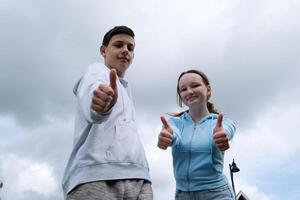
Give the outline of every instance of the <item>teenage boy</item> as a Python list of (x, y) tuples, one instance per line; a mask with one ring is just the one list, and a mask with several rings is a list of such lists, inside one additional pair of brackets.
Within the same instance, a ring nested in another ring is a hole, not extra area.
[(75, 128), (73, 149), (65, 171), (63, 182), (64, 195), (67, 200), (138, 200), (152, 200), (153, 196), (149, 174), (149, 169), (143, 147), (138, 134), (136, 122), (135, 109), (132, 100), (128, 82), (124, 79), (125, 73), (134, 58), (134, 51), (135, 45), (134, 32), (129, 28), (125, 26), (116, 26), (107, 32), (104, 36), (100, 52), (104, 59), (104, 64), (100, 63), (96, 63), (89, 66), (86, 72), (75, 86), (74, 91), (77, 101), (77, 110), (75, 122)]

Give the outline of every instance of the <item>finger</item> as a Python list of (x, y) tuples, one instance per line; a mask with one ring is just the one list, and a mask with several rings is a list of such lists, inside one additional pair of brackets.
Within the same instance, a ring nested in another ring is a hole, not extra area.
[(227, 137), (226, 133), (220, 132), (215, 132), (214, 137), (213, 135), (214, 139), (222, 138), (226, 139), (224, 138), (228, 138)]
[(166, 141), (167, 140), (172, 142), (173, 138), (171, 134), (170, 136), (169, 132), (168, 134), (163, 134), (159, 136), (159, 139)]
[[(112, 95), (106, 93), (104, 93), (108, 91), (104, 91), (102, 90), (98, 89), (94, 91), (93, 94), (93, 98), (101, 99), (101, 100), (106, 102), (111, 100), (113, 99)], [(111, 89), (112, 93), (113, 93), (113, 92)], [(109, 91), (108, 93), (110, 93)]]
[(217, 121), (216, 128), (221, 128), (222, 127), (223, 115), (222, 113), (219, 113)]
[(220, 148), (224, 148), (229, 146), (229, 143), (221, 143), (217, 145), (219, 149)]
[(224, 151), (230, 148), (229, 144), (219, 144), (221, 145), (217, 145), (217, 146), (219, 150)]
[(102, 98), (95, 96), (92, 98), (92, 104), (104, 107), (110, 104), (112, 100), (113, 99), (109, 96), (105, 98)]
[(117, 85), (116, 81), (117, 77), (116, 70), (115, 69), (111, 69), (109, 78), (110, 80), (110, 87), (115, 91), (117, 89)]
[(104, 112), (104, 107), (102, 106), (100, 106), (96, 104), (92, 104), (91, 106), (94, 111), (99, 112), (99, 113)]
[(160, 136), (162, 137), (166, 137), (172, 139), (173, 137), (173, 135), (167, 130), (163, 128), (164, 129), (160, 132)]
[(223, 137), (215, 137), (214, 139), (215, 143), (217, 143), (224, 142), (225, 144), (225, 142), (228, 143), (228, 139), (229, 138), (225, 137), (221, 136)]
[(160, 118), (163, 125), (166, 129), (170, 129), (170, 127), (166, 120), (164, 116), (161, 116)]
[(160, 137), (159, 140), (160, 142), (165, 144), (169, 146), (172, 142), (172, 139), (168, 138)]
[(217, 147), (222, 146), (227, 145), (225, 146), (229, 145), (229, 143), (225, 141), (221, 141), (219, 142), (215, 142), (216, 146), (219, 146)]
[(100, 92), (105, 93), (103, 94), (113, 96), (115, 92), (114, 91), (111, 87), (101, 84), (100, 83), (99, 88)]
[(97, 97), (93, 97), (92, 100), (92, 104), (104, 107), (107, 103), (105, 102), (107, 101), (102, 100), (102, 99)]
[(165, 150), (167, 149), (167, 147), (160, 144), (157, 145), (157, 146), (162, 149)]
[[(94, 91), (94, 96), (92, 98), (92, 107), (95, 111), (100, 112), (104, 112), (108, 110), (109, 106), (110, 106), (112, 101), (112, 97), (100, 91)], [(97, 106), (97, 108), (94, 107)]]
[(92, 99), (92, 103), (100, 106), (104, 107), (111, 104), (112, 100), (112, 97), (107, 95), (103, 93), (104, 94), (98, 94), (93, 96)]

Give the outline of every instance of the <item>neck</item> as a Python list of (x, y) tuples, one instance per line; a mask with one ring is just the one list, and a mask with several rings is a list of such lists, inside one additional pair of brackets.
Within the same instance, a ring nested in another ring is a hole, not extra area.
[(119, 77), (124, 78), (125, 74), (125, 72), (123, 72), (123, 73), (117, 70), (117, 68), (112, 67), (112, 66), (105, 62), (105, 66), (106, 66), (111, 70), (112, 69), (116, 69), (117, 75)]
[(189, 113), (192, 118), (195, 121), (193, 122), (197, 122), (199, 121), (204, 117), (210, 114), (208, 110), (207, 106), (200, 106), (202, 107), (197, 106), (197, 108), (195, 105), (194, 107), (190, 107), (189, 109)]

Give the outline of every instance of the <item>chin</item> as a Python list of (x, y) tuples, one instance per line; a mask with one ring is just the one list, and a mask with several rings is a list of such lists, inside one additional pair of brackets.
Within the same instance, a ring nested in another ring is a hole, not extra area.
[(129, 64), (127, 63), (118, 63), (117, 66), (117, 68), (121, 69), (125, 71), (129, 66)]
[(196, 99), (194, 99), (187, 102), (189, 104), (193, 104), (198, 103), (198, 100)]
[(197, 106), (201, 104), (202, 103), (200, 103), (197, 101), (192, 101), (186, 104), (188, 107)]

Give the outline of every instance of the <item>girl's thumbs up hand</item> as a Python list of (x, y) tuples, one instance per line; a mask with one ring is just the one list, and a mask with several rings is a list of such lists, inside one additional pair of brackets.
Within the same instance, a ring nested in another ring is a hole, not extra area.
[(220, 113), (218, 116), (217, 122), (213, 132), (213, 135), (214, 141), (218, 149), (222, 150), (220, 151), (224, 151), (228, 149), (229, 149), (229, 142), (228, 137), (222, 125), (223, 118), (223, 114)]
[(169, 125), (166, 120), (162, 115), (160, 118), (163, 125), (163, 126), (158, 138), (158, 142), (157, 146), (162, 149), (165, 150), (167, 149), (167, 147), (172, 145), (173, 136), (173, 132), (171, 127)]

